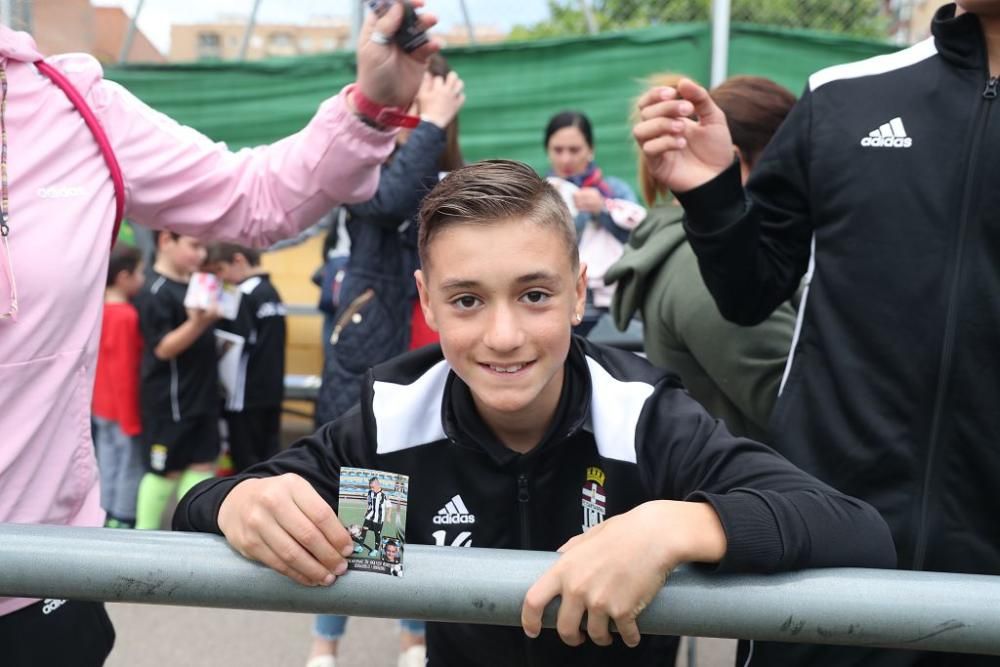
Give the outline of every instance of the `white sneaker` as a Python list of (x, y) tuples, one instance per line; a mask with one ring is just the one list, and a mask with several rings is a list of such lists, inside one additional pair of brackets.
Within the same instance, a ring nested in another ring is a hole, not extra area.
[(306, 667), (336, 667), (336, 658), (331, 655), (324, 655), (311, 658), (306, 664)]
[(426, 663), (426, 645), (416, 645), (411, 647), (399, 655), (398, 662), (398, 667), (424, 667)]

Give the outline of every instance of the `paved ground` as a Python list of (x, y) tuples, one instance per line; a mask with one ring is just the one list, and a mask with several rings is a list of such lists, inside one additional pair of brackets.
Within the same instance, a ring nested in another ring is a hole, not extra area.
[[(116, 647), (105, 667), (164, 667), (168, 666), (201, 667), (303, 667), (307, 655), (312, 615), (127, 604), (108, 605), (118, 635)], [(339, 667), (395, 667), (398, 625), (389, 619), (351, 619), (342, 647)], [(697, 667), (729, 667), (733, 665), (734, 643), (724, 640), (699, 640)], [(687, 667), (683, 649), (678, 667)]]

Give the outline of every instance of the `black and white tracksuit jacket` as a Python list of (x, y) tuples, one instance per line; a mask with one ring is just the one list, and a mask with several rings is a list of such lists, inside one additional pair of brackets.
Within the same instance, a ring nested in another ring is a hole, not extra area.
[[(748, 326), (761, 321), (796, 290), (804, 276), (806, 286), (788, 366), (770, 426), (772, 445), (794, 463), (842, 491), (867, 500), (881, 512), (892, 529), (902, 568), (1000, 575), (1000, 264), (1000, 108), (997, 79), (991, 77), (979, 19), (970, 13), (955, 18), (955, 5), (947, 5), (934, 16), (933, 37), (901, 52), (819, 71), (760, 159), (744, 192), (735, 166), (709, 183), (679, 196), (688, 217), (685, 224), (707, 285), (726, 318)], [(885, 664), (868, 658), (828, 664)], [(944, 663), (964, 664), (952, 656)]]
[[(728, 552), (719, 570), (768, 572), (793, 568), (832, 566), (893, 567), (896, 558), (886, 524), (870, 506), (837, 492), (807, 475), (763, 445), (730, 435), (722, 423), (710, 417), (681, 387), (678, 380), (635, 355), (573, 339), (557, 414), (541, 444), (528, 454), (518, 454), (502, 445), (478, 416), (468, 387), (451, 371), (436, 345), (404, 355), (375, 368), (366, 383), (361, 404), (292, 448), (234, 478), (208, 481), (185, 496), (174, 517), (176, 529), (218, 532), (217, 510), (230, 489), (244, 479), (294, 472), (306, 478), (333, 507), (337, 507), (339, 470), (343, 465), (370, 468), (410, 475), (406, 533), (409, 543), (553, 551), (589, 526), (654, 499), (706, 500), (716, 508), (728, 537)], [(612, 647), (566, 647), (552, 630), (531, 641), (518, 628), (432, 622), (428, 627), (429, 665), (673, 665), (676, 638), (646, 636), (635, 650), (617, 640)]]

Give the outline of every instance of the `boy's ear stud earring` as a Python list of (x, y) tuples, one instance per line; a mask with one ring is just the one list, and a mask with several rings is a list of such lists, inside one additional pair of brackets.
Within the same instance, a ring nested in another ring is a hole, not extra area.
[(582, 315), (578, 313), (577, 312), (574, 316), (574, 321), (579, 324), (582, 320)]

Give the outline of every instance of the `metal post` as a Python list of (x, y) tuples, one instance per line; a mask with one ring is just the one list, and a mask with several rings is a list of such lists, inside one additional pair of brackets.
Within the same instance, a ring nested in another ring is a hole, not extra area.
[(248, 20), (243, 37), (238, 57), (239, 62), (245, 61), (254, 30), (258, 13), (262, 0), (255, 0), (251, 15)]
[(12, 0), (0, 0), (0, 22), (15, 30), (18, 27), (14, 25), (12, 13)]
[(589, 34), (594, 35), (598, 33), (598, 28), (591, 8), (588, 0), (578, 0), (578, 2), (580, 9), (584, 16)]
[[(402, 578), (352, 571), (328, 588), (305, 587), (238, 555), (217, 535), (31, 525), (0, 525), (0, 596), (96, 600), (418, 619), (517, 626), (526, 589), (558, 558), (554, 553), (407, 545)], [(1000, 655), (1000, 577), (892, 570), (826, 569), (774, 575), (712, 576), (697, 568), (683, 567), (671, 574), (666, 587), (639, 617), (640, 631), (649, 634), (752, 638), (762, 640), (964, 652)], [(546, 627), (554, 627), (556, 603), (547, 608)], [(642, 554), (622, 554), (622, 558), (643, 558)]]
[(145, 0), (138, 0), (138, 4), (132, 17), (119, 55), (118, 62), (120, 64), (126, 63), (132, 46), (137, 28), (137, 23), (145, 2)]
[(717, 86), (728, 77), (728, 59), (730, 36), (731, 4), (730, 0), (712, 0), (712, 52), (711, 75), (711, 87)]
[(349, 50), (356, 50), (364, 19), (364, 0), (354, 0), (351, 3), (351, 9), (350, 22), (351, 30), (348, 44), (347, 46)]
[(465, 0), (459, 0), (468, 36), (469, 43), (474, 46), (477, 42), (474, 30)]

